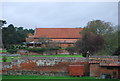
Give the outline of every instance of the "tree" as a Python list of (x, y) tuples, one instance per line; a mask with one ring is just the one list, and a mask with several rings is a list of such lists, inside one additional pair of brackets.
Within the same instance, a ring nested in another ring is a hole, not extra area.
[(4, 24), (8, 23), (4, 20), (0, 20), (0, 26), (1, 28)]
[(100, 50), (104, 47), (104, 38), (103, 40), (102, 36), (94, 34), (95, 33), (89, 32), (87, 32), (82, 35), (82, 39), (76, 42), (76, 46), (75, 47), (79, 52), (80, 54), (81, 52), (84, 57), (89, 57), (87, 56), (92, 55)]
[(5, 20), (0, 20), (0, 48), (3, 48), (2, 39), (2, 26), (7, 23)]
[[(118, 33), (120, 31), (116, 30), (118, 28), (112, 25), (110, 22), (105, 22), (100, 20), (93, 20), (93, 21), (88, 22), (88, 24), (87, 24), (88, 25), (83, 28), (83, 31), (79, 33), (82, 34), (83, 37), (81, 41), (78, 41), (77, 45), (78, 44), (79, 52), (81, 50), (81, 51), (86, 53), (86, 51), (88, 51), (88, 50), (84, 49), (84, 46), (85, 46), (85, 48), (88, 48), (92, 50), (93, 49), (94, 50), (98, 49), (97, 52), (95, 52), (96, 54), (107, 54), (107, 55), (111, 55), (112, 53), (114, 53), (115, 49), (118, 48), (118, 38), (119, 36), (118, 36)], [(101, 41), (102, 44), (97, 45), (97, 42), (94, 42), (98, 40), (98, 41)], [(82, 41), (86, 39), (86, 43), (84, 44), (84, 46), (82, 46), (85, 41)], [(101, 49), (98, 49), (99, 48), (99, 46), (102, 47)], [(95, 47), (95, 49), (92, 48), (91, 46)], [(90, 42), (91, 41), (93, 42), (93, 44)], [(91, 44), (89, 48), (89, 44)], [(97, 36), (97, 39), (96, 39), (96, 36)], [(96, 46), (93, 45), (96, 44)], [(82, 47), (79, 47), (79, 46), (82, 46)], [(87, 40), (86, 38), (88, 38)], [(87, 34), (87, 33), (89, 33)], [(95, 38), (95, 39), (94, 39)], [(94, 39), (94, 40), (93, 39)], [(98, 39), (99, 39), (99, 40)], [(87, 41), (88, 40), (88, 41)], [(81, 44), (82, 44), (82, 45)]]
[(39, 42), (43, 45), (45, 45), (45, 47), (50, 47), (50, 43), (53, 41), (51, 39), (45, 36), (44, 37), (40, 37), (38, 38), (38, 42)]
[(105, 50), (103, 49), (108, 50), (105, 48), (110, 48), (111, 44), (110, 46), (111, 43), (113, 46), (112, 42), (114, 43), (111, 37), (109, 37), (114, 35), (112, 34), (115, 34), (113, 27), (113, 26), (110, 22), (106, 22), (99, 20), (94, 20), (89, 22), (88, 21), (87, 26), (84, 27), (82, 32), (79, 33), (82, 34), (82, 39), (80, 40), (76, 43), (76, 47), (78, 48), (79, 52), (80, 52), (85, 56), (89, 55), (90, 54), (94, 54), (101, 51), (101, 50)]
[(52, 41), (51, 38), (49, 38), (45, 36), (44, 37), (40, 37), (38, 38), (38, 42), (39, 42), (43, 45), (40, 47), (45, 47), (47, 49), (46, 52), (46, 53), (51, 55), (54, 54), (58, 54), (58, 50), (60, 49), (58, 44), (57, 43)]
[(69, 45), (64, 49), (68, 51), (70, 55), (74, 55), (75, 50), (74, 47), (72, 47)]
[(9, 25), (7, 26), (9, 27), (4, 27), (2, 28), (2, 32), (3, 34), (2, 35), (4, 47), (8, 49), (12, 49), (9, 47), (13, 47), (11, 46), (14, 45), (18, 44), (21, 45), (24, 41), (25, 43), (25, 38), (27, 38), (28, 34), (28, 33), (32, 33), (33, 35), (34, 31), (33, 29), (25, 29), (22, 27), (15, 27), (13, 26), (15, 25), (11, 24)]
[(119, 37), (118, 33), (119, 31), (118, 30), (111, 33), (112, 34), (107, 34), (103, 35), (105, 42), (105, 50), (103, 51), (106, 51), (107, 56), (108, 55), (112, 55), (115, 51), (117, 47), (118, 49), (119, 45)]
[(120, 55), (120, 47), (118, 47), (112, 55), (114, 56), (117, 55), (117, 56)]
[(14, 25), (10, 24), (7, 28), (5, 26), (2, 30), (3, 34), (2, 33), (3, 43), (5, 48), (8, 48), (10, 45), (15, 44), (17, 43), (16, 39), (17, 40), (16, 36), (17, 38), (17, 33), (15, 27), (14, 29)]
[(58, 42), (52, 41), (51, 38), (49, 38), (45, 36), (43, 37), (39, 37), (38, 39), (38, 43), (39, 41), (42, 45), (40, 46), (44, 48), (44, 46), (47, 50), (46, 51), (47, 54), (52, 54), (50, 55), (55, 54), (57, 55), (58, 54), (58, 50), (61, 50), (61, 47), (60, 47)]
[(86, 27), (85, 27), (83, 32), (81, 33), (87, 32), (85, 31), (90, 32), (91, 32), (95, 34), (102, 35), (103, 35), (107, 34), (112, 33), (113, 29), (112, 27), (114, 26), (109, 22), (105, 22), (100, 20), (94, 20), (89, 22), (88, 22)]

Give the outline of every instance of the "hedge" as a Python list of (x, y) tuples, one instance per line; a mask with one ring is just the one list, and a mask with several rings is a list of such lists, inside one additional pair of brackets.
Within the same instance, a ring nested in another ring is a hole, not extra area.
[(17, 51), (17, 49), (9, 49), (6, 51), (12, 54), (16, 53)]
[(47, 50), (46, 48), (27, 48), (26, 50), (34, 52), (43, 52)]

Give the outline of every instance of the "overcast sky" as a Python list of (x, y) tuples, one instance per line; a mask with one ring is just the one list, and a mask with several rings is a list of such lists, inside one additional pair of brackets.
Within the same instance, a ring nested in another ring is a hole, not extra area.
[(118, 3), (116, 2), (5, 2), (3, 3), (2, 4), (2, 19), (4, 19), (7, 21), (7, 25), (6, 26), (10, 24), (14, 24), (14, 26), (21, 26), (27, 28), (33, 28), (31, 29), (38, 28), (69, 28), (82, 27), (86, 26), (87, 22), (91, 21), (92, 20), (98, 20), (96, 19), (102, 20), (107, 22), (111, 22), (113, 25), (117, 25), (118, 23)]

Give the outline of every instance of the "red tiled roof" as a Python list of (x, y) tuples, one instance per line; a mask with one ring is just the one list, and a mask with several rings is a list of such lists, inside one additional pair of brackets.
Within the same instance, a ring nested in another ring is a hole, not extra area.
[(42, 37), (55, 38), (79, 38), (82, 36), (78, 33), (84, 29), (82, 28), (36, 28), (35, 37)]

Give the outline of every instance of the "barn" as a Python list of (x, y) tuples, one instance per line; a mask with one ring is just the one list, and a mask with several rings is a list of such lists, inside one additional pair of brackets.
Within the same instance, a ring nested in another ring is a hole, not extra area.
[(69, 44), (69, 46), (73, 46), (76, 41), (81, 38), (80, 32), (84, 29), (82, 28), (36, 28), (35, 31), (34, 35), (30, 34), (29, 35), (27, 39), (26, 37), (26, 42), (28, 46), (32, 46), (36, 47), (39, 46), (37, 47), (41, 46), (41, 43), (43, 42), (39, 42), (39, 38), (43, 38), (46, 39), (44, 38), (49, 39), (47, 38), (51, 39), (51, 42), (53, 42), (59, 45), (59, 47), (64, 48), (68, 46)]

